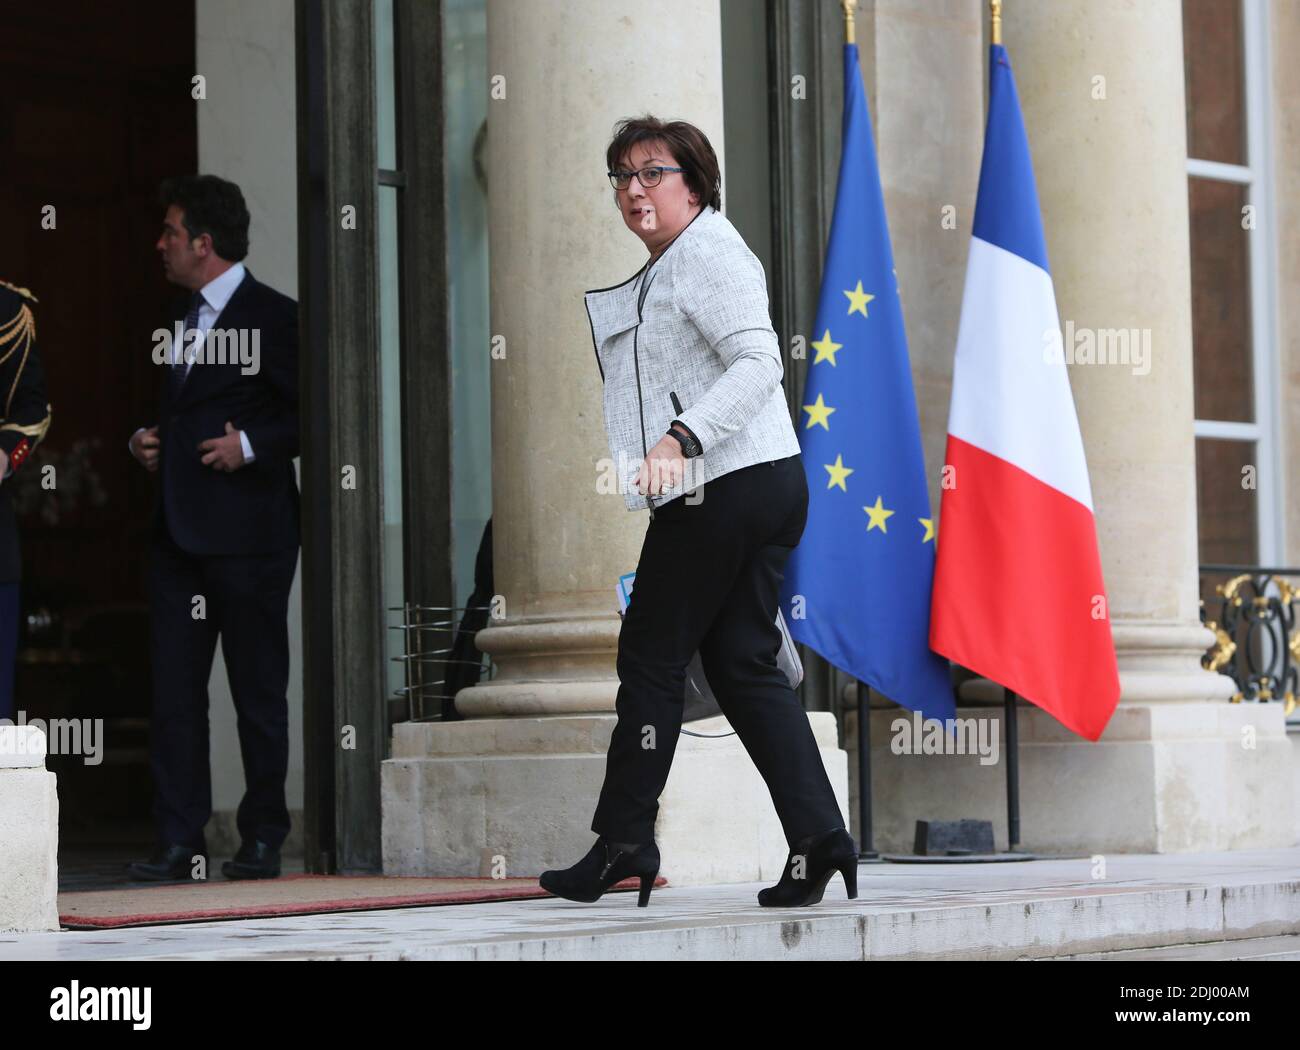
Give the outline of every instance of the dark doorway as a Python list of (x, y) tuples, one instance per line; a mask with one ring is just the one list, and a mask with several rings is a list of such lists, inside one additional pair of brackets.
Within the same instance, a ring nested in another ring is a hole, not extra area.
[[(37, 297), (37, 336), (53, 412), (49, 433), (16, 482), (24, 555), (23, 618), (14, 703), (27, 719), (104, 719), (99, 764), (82, 755), (50, 755), (46, 765), (59, 776), (61, 873), (72, 884), (91, 867), (136, 854), (151, 840), (148, 729), (151, 690), (144, 572), (155, 479), (136, 464), (125, 446), (135, 428), (154, 422), (158, 379), (148, 351), (174, 288), (164, 281), (153, 247), (161, 219), (155, 196), (161, 178), (197, 167), (197, 112), (190, 93), (195, 59), (195, 15), (192, 0), (135, 0), (127, 5), (81, 0), (34, 4), (0, 1), (0, 191), (0, 278), (27, 288)], [(56, 489), (41, 489), (41, 466), (56, 466)]]

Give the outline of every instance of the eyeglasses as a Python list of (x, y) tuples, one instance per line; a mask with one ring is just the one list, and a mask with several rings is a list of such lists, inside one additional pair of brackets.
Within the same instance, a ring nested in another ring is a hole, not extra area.
[(636, 172), (614, 171), (606, 172), (613, 187), (618, 190), (626, 189), (630, 184), (631, 179), (634, 173), (641, 185), (646, 188), (650, 188), (660, 183), (663, 172), (685, 172), (686, 169), (679, 167), (649, 166)]

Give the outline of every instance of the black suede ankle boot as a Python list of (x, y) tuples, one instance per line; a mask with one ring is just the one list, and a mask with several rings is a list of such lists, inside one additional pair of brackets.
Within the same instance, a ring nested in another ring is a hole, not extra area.
[(612, 842), (600, 836), (587, 855), (569, 869), (543, 871), (538, 883), (550, 893), (570, 900), (587, 903), (596, 901), (615, 884), (630, 877), (639, 877), (638, 907), (646, 907), (660, 864), (660, 854), (655, 842), (641, 844)]
[(837, 869), (844, 878), (848, 899), (857, 899), (856, 879), (858, 860), (856, 845), (851, 835), (842, 826), (800, 839), (791, 847), (784, 872), (778, 884), (758, 892), (759, 905), (771, 907), (797, 907), (813, 905), (821, 901), (828, 881)]

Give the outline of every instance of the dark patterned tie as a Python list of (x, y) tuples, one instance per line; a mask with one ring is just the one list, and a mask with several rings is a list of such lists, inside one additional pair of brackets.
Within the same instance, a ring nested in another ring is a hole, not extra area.
[(198, 328), (199, 312), (205, 301), (200, 292), (194, 292), (191, 297), (189, 308), (184, 323), (181, 351), (170, 367), (170, 379), (171, 395), (173, 402), (177, 399), (184, 384), (187, 374), (186, 355), (190, 350), (190, 331)]

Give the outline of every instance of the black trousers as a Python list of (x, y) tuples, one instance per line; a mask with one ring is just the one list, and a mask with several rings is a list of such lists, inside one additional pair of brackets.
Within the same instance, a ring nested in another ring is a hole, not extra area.
[(698, 648), (706, 675), (721, 708), (766, 783), (788, 842), (845, 824), (804, 709), (776, 660), (782, 636), (775, 623), (784, 564), (804, 533), (809, 496), (800, 454), (735, 470), (700, 486), (701, 501), (692, 506), (689, 492), (657, 508), (646, 533), (619, 638), (617, 665), (620, 684), (616, 700), (617, 720), (607, 757), (605, 778), (591, 827), (613, 841), (652, 842), (660, 795), (667, 780), (682, 724), (686, 667)]
[(177, 547), (163, 526), (154, 537), (149, 569), (153, 687), (151, 762), (155, 788), (154, 821), (160, 840), (207, 852), (204, 829), (212, 813), (209, 755), (208, 684), (219, 634), (235, 707), (246, 788), (237, 812), (237, 826), (244, 841), (256, 839), (278, 849), (291, 827), (285, 794), (289, 750), (287, 688), (289, 671), (288, 600), (298, 557), (297, 545), (282, 551), (257, 555), (195, 556)]

